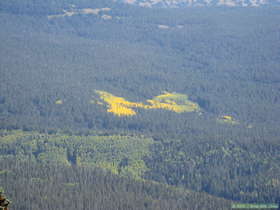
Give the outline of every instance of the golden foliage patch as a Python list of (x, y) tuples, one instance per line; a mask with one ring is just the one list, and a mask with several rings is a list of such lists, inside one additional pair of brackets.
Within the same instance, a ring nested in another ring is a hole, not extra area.
[(218, 118), (218, 122), (222, 123), (226, 123), (234, 125), (239, 124), (239, 122), (235, 120), (232, 116), (228, 115), (224, 115)]
[(115, 96), (112, 94), (105, 91), (96, 90), (95, 92), (99, 95), (100, 99), (101, 99), (106, 103), (108, 108), (107, 111), (112, 113), (118, 116), (131, 116), (136, 115), (136, 111), (132, 108), (155, 109), (163, 109), (172, 111), (177, 113), (199, 111), (199, 105), (189, 100), (187, 95), (175, 93), (165, 92), (162, 94), (153, 98), (153, 99), (146, 100), (146, 103), (138, 102), (132, 102), (128, 101), (124, 98)]

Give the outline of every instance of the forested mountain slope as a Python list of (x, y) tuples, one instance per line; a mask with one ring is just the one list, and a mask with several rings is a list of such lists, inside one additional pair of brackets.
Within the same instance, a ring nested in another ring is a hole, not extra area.
[[(105, 168), (119, 176), (150, 180), (203, 192), (231, 200), (246, 202), (279, 202), (280, 164), (279, 118), (280, 86), (280, 42), (279, 7), (243, 8), (185, 8), (171, 9), (141, 8), (117, 2), (105, 1), (74, 1), (38, 0), (34, 1), (4, 0), (0, 3), (0, 96), (1, 158), (10, 158), (30, 160), (43, 164), (63, 164), (69, 167), (86, 165)], [(130, 108), (131, 115), (115, 114), (127, 113)], [(124, 155), (127, 151), (134, 151), (128, 155)], [(108, 139), (104, 145), (101, 140)]]
[(70, 210), (82, 209), (101, 210), (160, 210), (175, 209), (179, 210), (196, 209), (226, 209), (230, 208), (230, 202), (225, 200), (210, 196), (205, 193), (198, 193), (154, 183), (148, 181), (144, 182), (136, 181), (132, 179), (122, 178), (97, 168), (71, 167), (71, 168), (59, 165), (45, 165), (28, 162), (19, 164), (14, 161), (5, 159), (0, 161), (1, 168), (0, 173), (1, 183), (3, 183), (4, 188), (8, 190), (8, 196), (12, 199), (11, 209), (37, 210), (39, 209), (50, 210), (54, 209), (61, 210), (69, 209)]

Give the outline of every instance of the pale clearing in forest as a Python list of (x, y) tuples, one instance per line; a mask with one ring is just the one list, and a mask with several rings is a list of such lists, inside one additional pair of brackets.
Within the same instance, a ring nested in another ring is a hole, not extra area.
[[(49, 14), (48, 19), (61, 18), (66, 16), (70, 17), (74, 15), (84, 14), (87, 15), (99, 15), (100, 12), (107, 12), (111, 11), (111, 8), (86, 8), (82, 9), (73, 9), (69, 11), (67, 10), (63, 10), (64, 13), (62, 14), (54, 15), (50, 15)], [(107, 20), (112, 19), (112, 17), (108, 15), (102, 15), (101, 18)]]

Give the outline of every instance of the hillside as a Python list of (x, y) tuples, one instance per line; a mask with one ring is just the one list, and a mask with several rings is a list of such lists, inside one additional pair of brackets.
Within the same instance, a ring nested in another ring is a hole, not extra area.
[[(114, 178), (136, 183), (159, 183), (169, 187), (178, 187), (186, 190), (206, 208), (210, 193), (216, 199), (214, 205), (226, 209), (222, 199), (242, 202), (269, 203), (279, 202), (280, 164), (279, 124), (280, 80), (280, 50), (279, 7), (273, 4), (259, 7), (241, 8), (213, 7), (145, 8), (121, 2), (103, 1), (38, 0), (34, 1), (4, 0), (0, 2), (0, 153), (1, 160), (11, 159), (16, 162), (18, 167), (10, 170), (25, 171), (27, 166), (20, 168), (21, 161), (34, 164), (35, 172), (42, 167), (63, 167), (58, 170), (69, 170), (70, 175), (76, 167), (91, 170), (98, 168), (107, 169)], [(8, 177), (0, 180), (0, 185), (14, 190), (9, 196), (16, 200), (14, 180)], [(157, 204), (156, 200), (161, 200), (160, 196), (151, 200), (156, 209), (168, 202), (165, 198)], [(175, 197), (171, 205), (186, 197), (180, 194)], [(177, 208), (185, 209), (184, 204)], [(25, 179), (30, 184), (30, 177)], [(140, 206), (144, 205), (143, 199)]]
[(230, 202), (202, 193), (191, 192), (180, 188), (176, 188), (150, 182), (141, 182), (130, 179), (121, 178), (97, 168), (70, 167), (36, 164), (31, 162), (18, 164), (14, 161), (1, 158), (0, 163), (1, 168), (0, 173), (0, 177), (4, 187), (8, 192), (8, 196), (13, 199), (11, 209), (29, 209), (27, 210), (50, 209), (65, 210), (66, 208), (70, 210), (82, 209), (101, 210), (165, 210), (169, 209), (202, 210), (211, 208), (216, 209), (226, 209), (230, 207)]

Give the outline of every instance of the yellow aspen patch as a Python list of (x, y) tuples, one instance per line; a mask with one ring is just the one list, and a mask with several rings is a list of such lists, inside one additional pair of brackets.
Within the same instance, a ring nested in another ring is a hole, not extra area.
[(99, 90), (95, 91), (99, 96), (107, 105), (107, 112), (110, 112), (118, 116), (128, 116), (137, 115), (133, 108), (154, 109), (163, 109), (172, 111), (177, 113), (199, 111), (199, 105), (189, 100), (187, 95), (175, 93), (165, 92), (162, 94), (153, 98), (153, 99), (146, 100), (146, 103), (138, 102), (132, 102), (128, 101), (124, 98), (115, 96), (110, 93), (103, 91)]
[(59, 105), (63, 104), (63, 102), (60, 98), (59, 100), (57, 100), (56, 99), (55, 104)]
[(228, 115), (224, 115), (222, 116), (217, 119), (218, 121), (218, 122), (222, 123), (226, 123), (234, 125), (239, 124), (239, 122), (235, 120), (232, 116)]

